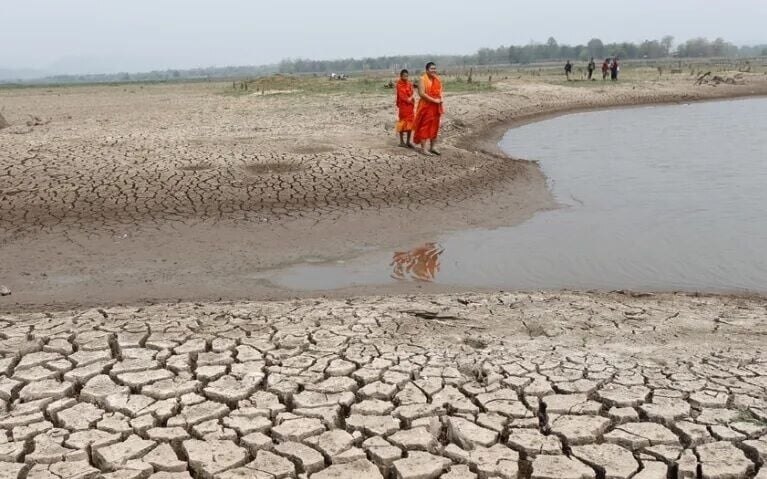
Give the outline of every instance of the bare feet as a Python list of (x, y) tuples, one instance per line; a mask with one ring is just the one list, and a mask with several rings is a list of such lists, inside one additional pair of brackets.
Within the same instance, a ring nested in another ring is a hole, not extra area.
[(441, 154), (438, 150), (434, 149), (430, 149), (429, 152), (437, 156), (441, 156)]

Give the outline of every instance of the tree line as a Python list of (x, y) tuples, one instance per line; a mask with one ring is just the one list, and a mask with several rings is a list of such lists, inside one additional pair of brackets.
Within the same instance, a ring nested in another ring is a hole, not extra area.
[(748, 57), (767, 56), (767, 45), (747, 46), (737, 46), (720, 38), (712, 41), (704, 38), (691, 39), (675, 46), (673, 36), (666, 36), (658, 40), (649, 40), (639, 43), (604, 43), (595, 37), (584, 45), (572, 45), (560, 44), (552, 37), (544, 43), (533, 42), (522, 46), (501, 46), (497, 48), (483, 48), (471, 55), (403, 55), (372, 58), (327, 60), (286, 59), (275, 65), (215, 67), (130, 73), (74, 75), (57, 75), (35, 80), (15, 81), (5, 80), (0, 83), (45, 84), (106, 83), (182, 81), (221, 79), (236, 79), (280, 73), (289, 74), (298, 73), (323, 74), (372, 70), (391, 70), (402, 67), (419, 69), (428, 61), (435, 61), (442, 67), (501, 65), (510, 64), (527, 64), (537, 62), (566, 60), (587, 61), (592, 57), (598, 59), (617, 56), (623, 59), (655, 59), (671, 57), (688, 58), (721, 57)]
[(597, 38), (591, 39), (588, 43), (576, 45), (559, 44), (552, 36), (544, 43), (533, 42), (522, 46), (501, 46), (497, 48), (483, 48), (471, 55), (406, 55), (356, 59), (352, 58), (332, 60), (286, 59), (279, 63), (278, 70), (282, 73), (326, 73), (348, 71), (382, 70), (405, 66), (416, 67), (432, 60), (445, 67), (476, 65), (525, 64), (545, 61), (566, 60), (587, 61), (591, 58), (599, 59), (618, 56), (623, 59), (655, 59), (671, 57), (688, 58), (719, 57), (744, 57), (767, 56), (767, 45), (749, 46), (737, 46), (719, 37), (713, 41), (703, 38), (691, 39), (674, 47), (674, 37), (666, 36), (658, 40), (647, 40), (640, 43), (605, 43)]

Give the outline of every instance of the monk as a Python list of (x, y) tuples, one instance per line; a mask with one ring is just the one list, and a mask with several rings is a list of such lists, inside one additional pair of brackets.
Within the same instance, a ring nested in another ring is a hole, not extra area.
[(430, 62), (426, 64), (424, 76), (423, 74), (418, 85), (419, 100), (415, 116), (414, 135), (414, 143), (421, 145), (421, 150), (425, 153), (425, 145), (428, 140), (430, 143), (429, 152), (435, 155), (442, 155), (436, 148), (440, 125), (441, 117), (444, 111), (442, 95), (443, 96), (442, 84), (437, 72), (436, 63)]
[[(400, 72), (400, 78), (396, 86), (396, 105), (398, 109), (398, 121), (396, 125), (396, 130), (399, 134), (400, 140), (400, 147), (415, 148), (411, 142), (411, 137), (415, 116), (415, 99), (413, 86), (409, 79), (409, 74), (408, 70), (404, 69)], [(405, 142), (405, 135), (407, 139)]]

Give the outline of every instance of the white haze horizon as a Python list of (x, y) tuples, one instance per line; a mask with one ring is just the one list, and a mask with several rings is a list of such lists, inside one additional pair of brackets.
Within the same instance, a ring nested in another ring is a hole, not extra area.
[(0, 24), (0, 44), (13, 47), (0, 49), (0, 76), (7, 76), (11, 70), (25, 77), (68, 74), (131, 73), (165, 70), (215, 67), (272, 65), (293, 57), (323, 60), (403, 55), (467, 55), (483, 48), (546, 42), (552, 36), (561, 44), (585, 44), (594, 37), (606, 43), (657, 40), (668, 34), (674, 36), (677, 43), (702, 36), (711, 40), (720, 37), (738, 46), (767, 43), (763, 26), (767, 21), (767, 3), (763, 0), (729, 0), (725, 9), (720, 0), (628, 0), (617, 6), (613, 0), (550, 0), (543, 5), (515, 0), (481, 0), (468, 6), (464, 0), (442, 0), (438, 8), (422, 3), (407, 4), (407, 8), (366, 0), (286, 0), (278, 5), (261, 5), (245, 0), (220, 0), (215, 3), (203, 0), (135, 0), (127, 4), (96, 0), (39, 0), (25, 3), (3, 0)]

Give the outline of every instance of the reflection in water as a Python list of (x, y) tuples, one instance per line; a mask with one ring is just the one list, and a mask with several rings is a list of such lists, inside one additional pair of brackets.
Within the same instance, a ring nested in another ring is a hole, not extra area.
[[(343, 264), (295, 267), (274, 279), (281, 286), (299, 289), (323, 289), (385, 284), (413, 277), (445, 285), (510, 290), (551, 289), (582, 289), (658, 291), (754, 292), (767, 293), (767, 217), (764, 213), (767, 200), (767, 140), (767, 98), (738, 101), (594, 112), (565, 116), (512, 130), (501, 146), (511, 149), (514, 156), (540, 160), (556, 200), (567, 207), (537, 214), (527, 222), (513, 227), (455, 232), (439, 238), (440, 247), (432, 244), (404, 253), (380, 252)], [(437, 276), (437, 252), (443, 248), (450, 251), (449, 262), (442, 255)], [(620, 146), (606, 150), (604, 144)]]
[(391, 275), (394, 279), (402, 280), (410, 278), (422, 281), (433, 281), (440, 267), (439, 258), (445, 249), (437, 243), (427, 243), (406, 252), (395, 252), (390, 266), (394, 268)]

